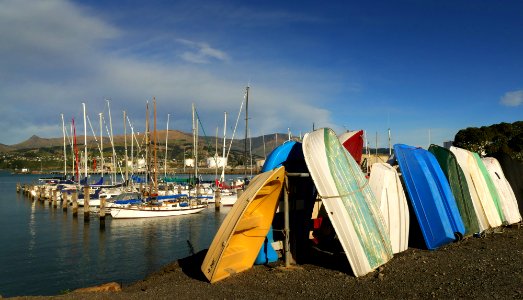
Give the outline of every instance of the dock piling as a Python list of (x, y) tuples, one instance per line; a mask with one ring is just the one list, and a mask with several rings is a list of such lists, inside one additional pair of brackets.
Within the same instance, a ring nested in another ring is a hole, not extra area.
[(68, 199), (68, 197), (67, 192), (62, 191), (61, 194), (61, 198), (62, 208), (63, 212), (67, 213)]
[(78, 204), (77, 199), (78, 197), (77, 192), (75, 189), (72, 193), (72, 206), (73, 218), (77, 218), (78, 214)]
[(55, 189), (51, 191), (52, 193), (52, 202), (53, 208), (57, 208), (57, 196), (58, 198), (57, 192), (59, 192)]
[(106, 212), (105, 208), (106, 204), (106, 196), (104, 195), (102, 196), (100, 196), (100, 202), (99, 215), (100, 221), (105, 220), (105, 216)]
[(215, 210), (218, 211), (220, 210), (221, 194), (220, 189), (217, 189), (215, 192)]
[(85, 187), (84, 185), (84, 222), (89, 222), (90, 218), (90, 207), (89, 202), (90, 198), (89, 187), (87, 184)]

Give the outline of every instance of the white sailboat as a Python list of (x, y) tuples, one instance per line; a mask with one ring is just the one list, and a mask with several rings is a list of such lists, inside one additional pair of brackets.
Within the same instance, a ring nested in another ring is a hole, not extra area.
[[(131, 205), (127, 207), (113, 208), (111, 210), (111, 216), (116, 219), (143, 218), (176, 216), (196, 213), (200, 212), (206, 208), (206, 206), (198, 202), (197, 199), (192, 199), (177, 197), (170, 198), (158, 197), (158, 181), (157, 174), (158, 170), (156, 156), (157, 137), (156, 128), (156, 101), (153, 97), (154, 111), (154, 121), (153, 144), (153, 156), (154, 162), (153, 164), (151, 184), (149, 191), (151, 196), (144, 203), (137, 205)], [(147, 120), (146, 123), (146, 138), (150, 134)], [(149, 114), (147, 104), (147, 119)], [(149, 142), (145, 143), (150, 146)]]

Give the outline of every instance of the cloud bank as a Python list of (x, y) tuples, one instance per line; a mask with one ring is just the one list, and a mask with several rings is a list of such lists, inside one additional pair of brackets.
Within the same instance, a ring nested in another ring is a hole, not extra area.
[(523, 104), (523, 90), (515, 90), (517, 91), (513, 91), (505, 93), (505, 95), (501, 98), (500, 103), (506, 106), (513, 107), (519, 106), (519, 105)]
[[(156, 53), (147, 53), (149, 48), (125, 38), (137, 34), (101, 18), (91, 9), (66, 1), (48, 1), (9, 0), (0, 2), (0, 100), (2, 104), (0, 143), (11, 144), (20, 142), (35, 134), (45, 138), (61, 136), (61, 112), (68, 121), (73, 117), (81, 124), (82, 109), (80, 104), (85, 101), (90, 120), (96, 120), (99, 112), (107, 113), (105, 99), (111, 99), (111, 109), (115, 134), (121, 131), (121, 114), (125, 109), (137, 129), (144, 125), (145, 101), (156, 97), (158, 104), (158, 124), (164, 124), (168, 113), (172, 114), (170, 128), (191, 131), (191, 104), (195, 103), (207, 133), (213, 135), (217, 126), (223, 127), (223, 111), (229, 112), (228, 124), (233, 124), (242, 100), (245, 86), (251, 80), (251, 94), (249, 108), (251, 135), (286, 131), (289, 127), (294, 133), (311, 128), (311, 122), (331, 125), (331, 113), (318, 102), (329, 88), (318, 81), (319, 74), (309, 77), (306, 72), (281, 65), (275, 67), (266, 62), (252, 60), (248, 62), (232, 62), (233, 49), (222, 49), (200, 39), (191, 40), (184, 38), (189, 32), (174, 34), (174, 44), (172, 29), (168, 32), (159, 32), (156, 38), (172, 40), (162, 51), (176, 53), (172, 56), (164, 55), (161, 60)], [(238, 134), (243, 135), (241, 125)], [(82, 133), (84, 128), (76, 128)]]

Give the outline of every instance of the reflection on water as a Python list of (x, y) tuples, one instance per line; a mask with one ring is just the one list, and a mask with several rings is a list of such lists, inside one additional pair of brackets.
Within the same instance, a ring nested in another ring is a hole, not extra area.
[(63, 212), (61, 207), (53, 208), (48, 202), (33, 201), (15, 192), (16, 182), (30, 183), (38, 177), (29, 175), (16, 176), (0, 172), (0, 226), (10, 229), (0, 231), (0, 295), (4, 296), (57, 294), (63, 291), (113, 281), (128, 283), (144, 278), (148, 274), (175, 260), (208, 248), (218, 228), (230, 207), (223, 207), (216, 213), (213, 205), (199, 214), (171, 217), (147, 219), (120, 219), (116, 220), (106, 217), (104, 230), (100, 230), (100, 222), (97, 215), (92, 214), (89, 222), (84, 222), (82, 209), (78, 209), (78, 217), (73, 219), (71, 207), (68, 212)]
[(35, 229), (36, 224), (35, 219), (36, 205), (36, 201), (33, 201), (31, 205), (31, 210), (29, 224), (29, 236), (30, 238), (28, 248), (28, 255), (30, 258), (34, 258), (33, 251), (34, 251), (36, 235), (36, 227)]

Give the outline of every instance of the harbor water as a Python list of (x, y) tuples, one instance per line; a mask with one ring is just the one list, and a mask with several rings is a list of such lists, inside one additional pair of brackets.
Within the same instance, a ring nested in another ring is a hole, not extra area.
[(106, 218), (104, 229), (101, 229), (98, 215), (92, 214), (89, 222), (84, 222), (83, 211), (79, 209), (78, 218), (73, 218), (71, 208), (66, 213), (60, 208), (54, 208), (46, 202), (32, 201), (21, 193), (16, 193), (16, 183), (34, 184), (41, 175), (13, 175), (5, 171), (0, 171), (0, 295), (4, 297), (27, 295), (51, 295), (63, 293), (77, 288), (91, 286), (113, 281), (126, 284), (142, 279), (152, 272), (171, 262), (208, 248), (214, 236), (230, 207), (224, 207), (217, 213), (213, 204), (199, 214), (161, 218), (145, 219), (116, 219)]

